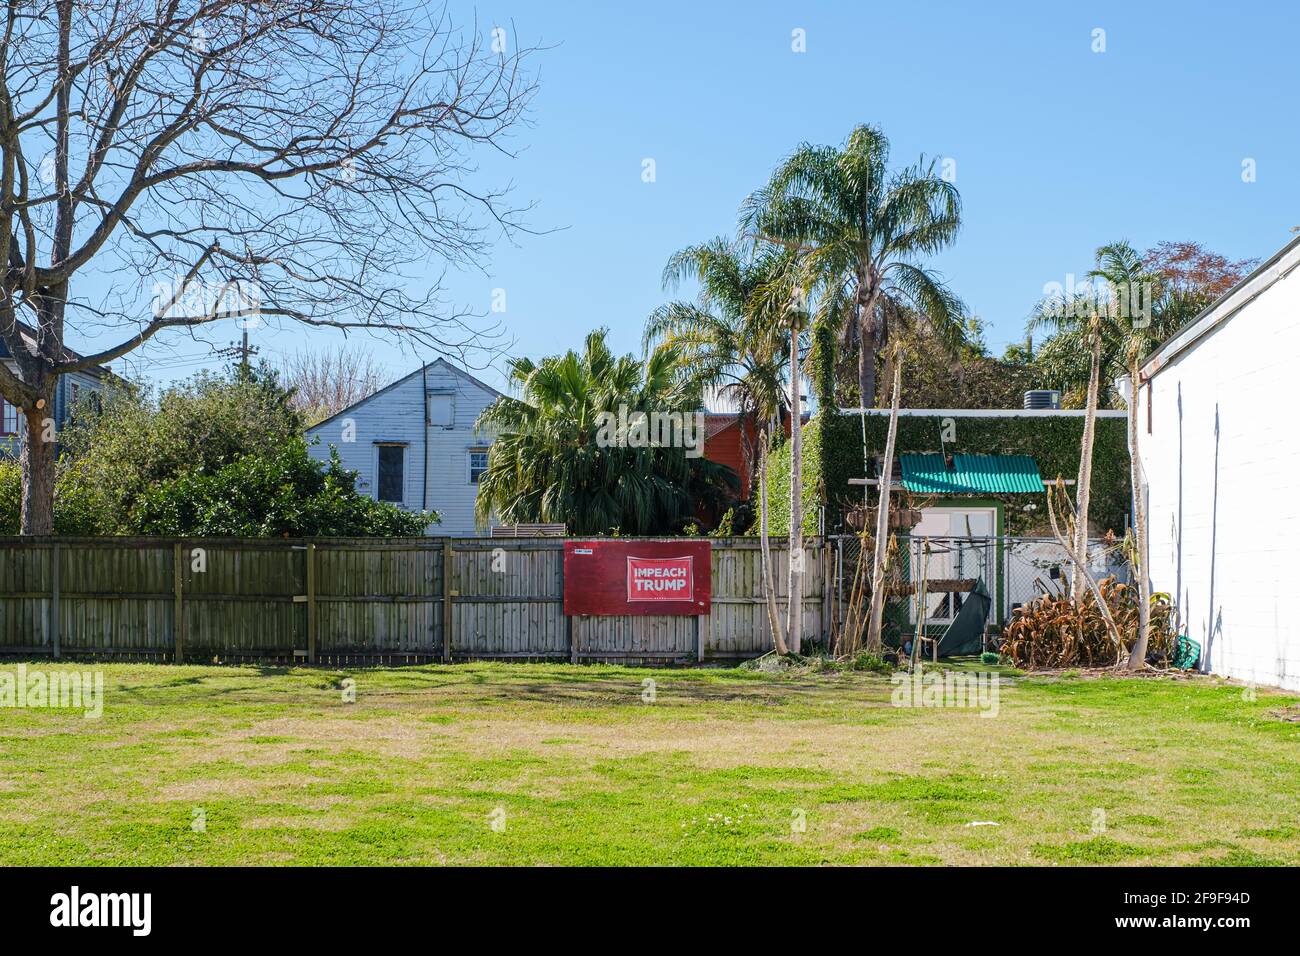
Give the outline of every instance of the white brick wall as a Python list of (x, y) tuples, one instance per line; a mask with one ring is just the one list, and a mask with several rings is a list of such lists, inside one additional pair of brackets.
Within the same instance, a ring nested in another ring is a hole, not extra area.
[(1183, 615), (1185, 631), (1209, 650), (1209, 666), (1213, 672), (1261, 684), (1300, 689), (1300, 464), (1297, 390), (1300, 385), (1300, 268), (1269, 286), (1155, 374), (1150, 383), (1151, 431), (1147, 434), (1148, 388), (1139, 395), (1139, 443), (1149, 482), (1152, 580), (1155, 588), (1175, 594)]

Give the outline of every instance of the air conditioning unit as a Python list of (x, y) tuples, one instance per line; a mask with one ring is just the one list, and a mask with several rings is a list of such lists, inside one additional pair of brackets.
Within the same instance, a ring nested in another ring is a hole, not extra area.
[(1057, 390), (1040, 390), (1025, 391), (1023, 401), (1023, 407), (1028, 410), (1057, 409), (1061, 408), (1061, 392)]

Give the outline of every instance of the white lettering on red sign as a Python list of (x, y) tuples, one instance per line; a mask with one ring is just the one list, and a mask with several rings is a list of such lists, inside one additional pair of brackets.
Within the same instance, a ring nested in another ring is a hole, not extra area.
[(693, 556), (669, 558), (627, 558), (627, 601), (667, 601), (671, 602), (694, 601)]

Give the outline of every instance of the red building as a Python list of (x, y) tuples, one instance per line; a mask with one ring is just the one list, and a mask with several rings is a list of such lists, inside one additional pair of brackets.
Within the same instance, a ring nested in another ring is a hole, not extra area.
[(742, 429), (740, 413), (707, 413), (705, 417), (705, 429), (704, 458), (731, 467), (740, 480), (740, 500), (748, 500), (753, 472), (753, 460), (752, 455), (756, 454), (757, 431), (752, 418), (747, 418)]

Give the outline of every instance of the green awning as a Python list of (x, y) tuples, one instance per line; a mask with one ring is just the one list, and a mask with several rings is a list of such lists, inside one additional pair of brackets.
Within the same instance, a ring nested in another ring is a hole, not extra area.
[(903, 486), (912, 491), (935, 494), (978, 494), (1041, 493), (1044, 487), (1036, 461), (1029, 455), (977, 455), (959, 454), (952, 456), (953, 467), (948, 469), (943, 454), (901, 454)]

